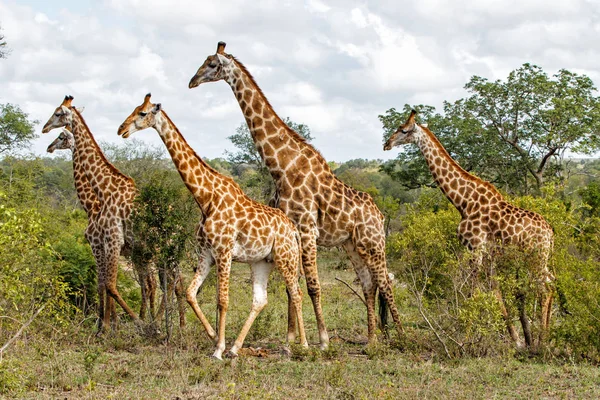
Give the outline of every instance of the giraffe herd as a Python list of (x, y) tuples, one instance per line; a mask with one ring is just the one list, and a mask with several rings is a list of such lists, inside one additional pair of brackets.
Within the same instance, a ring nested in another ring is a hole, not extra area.
[[(185, 298), (215, 345), (214, 358), (221, 359), (226, 347), (225, 332), (230, 275), (232, 260), (251, 265), (253, 299), (250, 313), (227, 356), (235, 357), (256, 317), (267, 304), (267, 282), (274, 266), (283, 276), (288, 296), (288, 343), (294, 343), (297, 330), (301, 346), (308, 346), (302, 314), (302, 294), (298, 283), (300, 275), (304, 275), (315, 314), (321, 349), (327, 349), (329, 338), (322, 311), (321, 290), (317, 267), (317, 246), (344, 248), (355, 270), (366, 300), (369, 343), (376, 341), (375, 297), (379, 291), (380, 317), (383, 322), (388, 306), (399, 335), (404, 334), (386, 265), (384, 219), (370, 195), (353, 189), (337, 178), (322, 155), (279, 117), (246, 67), (232, 55), (225, 53), (225, 43), (219, 41), (216, 53), (209, 55), (189, 82), (190, 89), (205, 83), (223, 80), (229, 84), (245, 118), (255, 145), (276, 186), (275, 195), (269, 206), (257, 202), (248, 197), (234, 180), (215, 171), (193, 150), (159, 103), (152, 103), (149, 93), (118, 128), (118, 135), (126, 138), (135, 132), (150, 128), (156, 130), (164, 143), (184, 183), (196, 201), (202, 215), (196, 231), (199, 260)], [(58, 149), (70, 149), (72, 153), (75, 185), (79, 201), (89, 217), (85, 235), (91, 246), (98, 270), (99, 332), (105, 332), (116, 317), (115, 302), (139, 325), (143, 319), (147, 290), (143, 289), (141, 316), (136, 315), (119, 293), (117, 287), (118, 257), (133, 243), (130, 215), (138, 192), (132, 179), (122, 173), (108, 161), (94, 139), (79, 110), (72, 105), (73, 96), (66, 96), (45, 125), (42, 132), (63, 128), (59, 136), (48, 148), (48, 153)], [(457, 233), (462, 243), (475, 253), (476, 262), (481, 263), (483, 250), (510, 244), (526, 249), (538, 249), (540, 286), (543, 295), (541, 318), (541, 335), (548, 329), (551, 313), (553, 276), (546, 265), (554, 242), (552, 228), (540, 215), (508, 204), (492, 185), (464, 171), (449, 155), (432, 132), (423, 125), (416, 124), (414, 110), (408, 120), (385, 142), (384, 151), (406, 143), (414, 143), (420, 148), (440, 189), (462, 215)], [(217, 278), (217, 330), (213, 328), (198, 304), (197, 295), (214, 264)], [(526, 345), (533, 346), (533, 340), (523, 304), (518, 304)], [(503, 312), (510, 336), (520, 346), (521, 341), (508, 312), (503, 305)], [(151, 281), (141, 280), (140, 285), (151, 287)], [(502, 305), (500, 290), (494, 290)]]

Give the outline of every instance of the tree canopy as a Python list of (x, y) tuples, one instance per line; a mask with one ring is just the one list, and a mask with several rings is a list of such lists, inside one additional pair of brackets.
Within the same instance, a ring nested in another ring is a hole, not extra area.
[[(470, 96), (451, 103), (445, 101), (443, 114), (436, 113), (434, 107), (421, 105), (413, 107), (420, 112), (420, 121), (427, 123), (449, 152), (464, 168), (512, 192), (524, 193), (539, 189), (549, 180), (561, 180), (565, 164), (565, 156), (572, 154), (591, 154), (600, 149), (600, 139), (597, 133), (600, 127), (600, 98), (595, 95), (596, 88), (589, 77), (562, 69), (550, 78), (539, 66), (525, 64), (509, 74), (506, 80), (492, 81), (474, 75), (465, 87)], [(409, 146), (400, 153), (397, 159), (384, 165), (382, 169), (411, 189), (432, 183), (423, 159), (418, 150), (413, 146)], [(406, 118), (411, 106), (405, 104), (402, 113), (393, 108), (378, 116), (384, 127), (384, 138), (388, 137)]]
[(12, 151), (28, 147), (30, 141), (38, 136), (35, 133), (34, 128), (38, 121), (30, 121), (27, 113), (24, 112), (16, 105), (8, 103), (6, 104), (0, 104), (0, 156)]

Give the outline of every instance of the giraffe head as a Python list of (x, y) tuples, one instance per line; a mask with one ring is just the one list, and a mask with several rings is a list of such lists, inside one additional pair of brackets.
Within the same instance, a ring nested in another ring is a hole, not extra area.
[(52, 153), (56, 150), (69, 149), (73, 151), (75, 147), (75, 141), (73, 135), (67, 128), (63, 127), (62, 131), (56, 139), (48, 146), (47, 151), (48, 153)]
[(136, 107), (130, 115), (120, 126), (118, 130), (118, 135), (127, 138), (134, 132), (156, 126), (157, 116), (161, 110), (161, 103), (154, 104), (150, 102), (151, 95), (149, 92), (145, 97), (143, 103), (139, 106)]
[(71, 103), (74, 96), (66, 95), (62, 103), (56, 108), (53, 114), (46, 123), (42, 129), (42, 133), (46, 133), (53, 129), (63, 127), (70, 127), (73, 119), (73, 114), (71, 108), (72, 107)]
[(415, 110), (412, 110), (409, 117), (407, 121), (398, 128), (390, 137), (386, 142), (384, 146), (384, 150), (391, 150), (393, 147), (413, 142), (415, 136), (414, 134), (420, 129), (419, 125), (415, 123), (415, 117), (417, 113)]
[(219, 42), (217, 48), (215, 55), (209, 55), (205, 61), (200, 67), (189, 83), (189, 89), (196, 87), (205, 82), (215, 82), (226, 78), (226, 71), (232, 64), (232, 56), (223, 52), (227, 43)]

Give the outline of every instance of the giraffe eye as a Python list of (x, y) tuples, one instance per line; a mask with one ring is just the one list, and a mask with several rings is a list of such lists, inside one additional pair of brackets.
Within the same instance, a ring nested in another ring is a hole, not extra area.
[(147, 112), (141, 112), (138, 114), (142, 117), (145, 117), (147, 114)]
[(218, 65), (216, 61), (212, 61), (209, 63), (209, 67), (214, 68), (218, 66), (216, 65)]
[(63, 115), (64, 114), (60, 112), (56, 112), (55, 115), (57, 117), (59, 117)]

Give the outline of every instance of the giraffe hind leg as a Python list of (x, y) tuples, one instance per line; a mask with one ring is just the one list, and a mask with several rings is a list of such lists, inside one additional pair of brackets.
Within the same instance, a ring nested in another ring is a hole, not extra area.
[[(137, 323), (140, 319), (138, 317), (126, 303), (120, 294), (117, 288), (118, 259), (120, 252), (121, 245), (117, 240), (113, 239), (114, 240), (108, 240), (106, 244), (107, 276), (106, 288), (111, 297), (121, 306), (130, 317), (133, 320)], [(107, 310), (109, 315), (111, 310)]]
[(375, 301), (376, 287), (372, 279), (372, 276), (364, 261), (355, 248), (354, 244), (350, 242), (347, 242), (343, 245), (358, 277), (362, 288), (366, 303), (367, 313), (367, 321), (368, 341), (373, 343), (376, 339), (376, 325), (377, 325), (375, 309)]
[(319, 332), (320, 346), (321, 350), (325, 350), (329, 344), (329, 336), (325, 325), (321, 302), (321, 288), (318, 275), (317, 267), (316, 254), (317, 250), (316, 245), (316, 238), (314, 234), (305, 233), (301, 235), (302, 251), (302, 266), (306, 281), (308, 295), (310, 296), (313, 306), (317, 323), (317, 327)]

